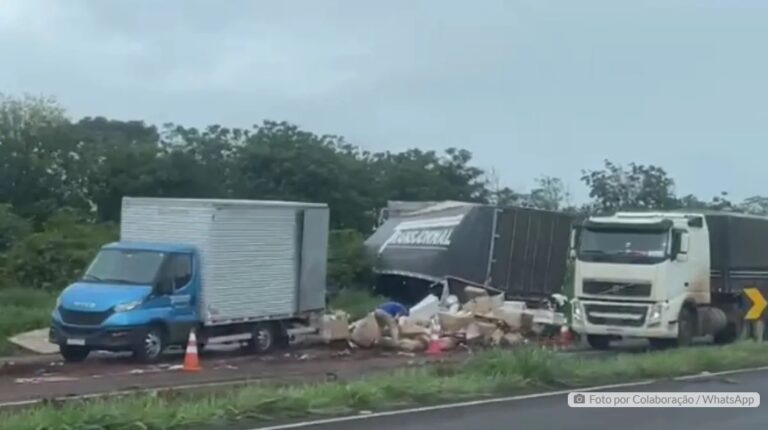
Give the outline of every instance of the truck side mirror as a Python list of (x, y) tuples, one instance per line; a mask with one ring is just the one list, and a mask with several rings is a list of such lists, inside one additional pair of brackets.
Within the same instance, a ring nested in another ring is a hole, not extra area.
[(576, 249), (578, 245), (581, 231), (581, 226), (577, 225), (576, 225), (571, 228), (571, 232), (569, 246), (569, 250), (573, 252), (575, 252)]
[(680, 254), (687, 254), (689, 250), (689, 234), (686, 232), (681, 232), (680, 237)]
[(688, 233), (684, 231), (680, 230), (673, 230), (672, 235), (671, 251), (670, 254), (671, 259), (679, 261), (683, 261), (687, 260), (687, 255), (689, 248), (689, 240)]

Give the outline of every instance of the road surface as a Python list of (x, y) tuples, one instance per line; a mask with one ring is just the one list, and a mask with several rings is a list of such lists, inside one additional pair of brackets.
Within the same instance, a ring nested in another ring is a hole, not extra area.
[[(286, 351), (265, 356), (242, 355), (236, 352), (224, 353), (206, 353), (201, 356), (202, 371), (194, 373), (182, 372), (179, 368), (184, 357), (177, 355), (168, 356), (165, 363), (157, 365), (137, 365), (126, 357), (107, 356), (91, 359), (79, 364), (68, 364), (46, 361), (35, 366), (25, 364), (23, 369), (12, 370), (0, 375), (0, 408), (26, 401), (160, 388), (171, 388), (190, 386), (228, 383), (281, 382), (315, 382), (329, 380), (355, 378), (366, 374), (421, 364), (428, 360), (424, 357), (373, 350), (360, 350), (353, 352), (344, 349), (306, 348), (290, 352)], [(453, 353), (444, 355), (443, 360), (464, 360), (468, 354), (458, 350)]]
[[(313, 382), (337, 378), (346, 379), (405, 366), (420, 364), (428, 360), (423, 354), (410, 355), (378, 350), (348, 350), (342, 345), (338, 347), (315, 347), (294, 349), (266, 356), (245, 355), (229, 346), (207, 349), (201, 358), (203, 372), (189, 374), (177, 370), (184, 357), (180, 354), (169, 354), (162, 365), (142, 365), (131, 362), (130, 358), (111, 355), (98, 355), (78, 364), (64, 364), (58, 356), (19, 358), (15, 366), (0, 366), (0, 408), (36, 400), (148, 389), (169, 388), (237, 382)], [(574, 347), (572, 351), (583, 356), (596, 357), (609, 357), (619, 352), (631, 352), (646, 351), (645, 343), (630, 342), (618, 345), (613, 351), (595, 351)], [(464, 360), (468, 355), (462, 348), (443, 354), (443, 360)]]
[(685, 381), (666, 381), (648, 385), (620, 388), (611, 391), (646, 391), (705, 392), (720, 391), (743, 392), (759, 392), (764, 405), (757, 408), (737, 408), (687, 409), (662, 408), (604, 409), (568, 408), (566, 394), (466, 407), (454, 407), (446, 409), (407, 414), (373, 417), (360, 420), (333, 422), (317, 425), (293, 427), (308, 430), (348, 430), (364, 428), (368, 430), (455, 430), (478, 429), (487, 430), (534, 429), (584, 430), (607, 429), (636, 430), (692, 429), (701, 430), (753, 430), (765, 427), (768, 420), (768, 371), (757, 371)]

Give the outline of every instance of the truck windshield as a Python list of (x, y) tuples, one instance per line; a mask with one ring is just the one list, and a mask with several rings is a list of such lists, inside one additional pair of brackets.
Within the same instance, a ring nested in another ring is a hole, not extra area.
[(165, 257), (165, 253), (150, 251), (107, 249), (99, 252), (82, 278), (84, 282), (99, 282), (121, 284), (149, 285), (153, 283)]
[(669, 238), (669, 231), (619, 229), (612, 229), (598, 230), (584, 229), (580, 237), (579, 254), (582, 259), (593, 260), (603, 259), (599, 256), (649, 257), (656, 259), (666, 257)]

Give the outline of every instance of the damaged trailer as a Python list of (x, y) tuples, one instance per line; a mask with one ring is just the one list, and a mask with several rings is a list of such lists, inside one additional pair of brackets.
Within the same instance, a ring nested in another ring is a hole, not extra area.
[(447, 277), (454, 277), (502, 290), (508, 299), (540, 300), (560, 291), (565, 277), (571, 230), (575, 217), (565, 213), (517, 207), (499, 207), (459, 202), (442, 202), (411, 212), (389, 217), (366, 242), (366, 248), (373, 258), (377, 292), (405, 303), (415, 303), (428, 294), (431, 286)]

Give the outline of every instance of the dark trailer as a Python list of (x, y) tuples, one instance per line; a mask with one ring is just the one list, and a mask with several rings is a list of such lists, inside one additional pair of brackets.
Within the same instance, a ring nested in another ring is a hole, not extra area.
[(457, 202), (444, 202), (387, 219), (366, 242), (367, 251), (375, 258), (376, 288), (381, 294), (409, 303), (414, 303), (426, 295), (431, 285), (450, 276), (503, 290), (508, 298), (536, 300), (560, 291), (565, 277), (571, 228), (574, 217), (564, 213), (517, 207), (498, 207)]
[(713, 293), (739, 294), (744, 288), (759, 287), (764, 293), (768, 291), (768, 253), (766, 249), (768, 245), (768, 218), (744, 214), (703, 212), (709, 232), (711, 280), (710, 288)]

